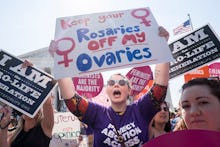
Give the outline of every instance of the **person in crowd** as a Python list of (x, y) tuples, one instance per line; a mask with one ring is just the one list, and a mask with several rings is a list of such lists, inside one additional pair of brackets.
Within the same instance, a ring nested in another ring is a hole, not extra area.
[[(114, 74), (108, 79), (106, 91), (109, 97), (111, 102), (111, 106), (107, 108), (89, 101), (85, 98), (77, 94), (73, 87), (72, 77), (68, 77), (58, 80), (58, 84), (62, 95), (69, 110), (83, 122), (89, 126), (93, 130), (94, 138), (94, 147), (109, 146), (127, 146), (131, 147), (140, 146), (144, 143), (148, 141), (148, 127), (150, 122), (154, 116), (160, 108), (160, 104), (164, 101), (166, 94), (168, 84), (169, 76), (169, 63), (162, 63), (155, 66), (155, 82), (150, 91), (147, 93), (136, 102), (129, 105), (127, 104), (127, 100), (130, 95), (131, 89), (131, 85), (127, 78), (121, 74)], [(163, 27), (159, 27), (159, 36), (164, 37), (168, 40), (169, 34)]]
[(183, 119), (181, 117), (175, 125), (172, 131), (178, 131), (183, 130), (187, 130), (186, 124), (185, 123)]
[(170, 115), (169, 108), (167, 102), (163, 101), (165, 102), (161, 103), (160, 110), (161, 111), (157, 112), (153, 119), (151, 121), (149, 128), (149, 140), (153, 139), (159, 136), (171, 131)]
[(171, 121), (171, 130), (173, 130), (177, 124), (181, 119), (181, 112), (179, 107), (177, 108), (175, 108), (175, 116)]
[[(48, 147), (51, 139), (52, 137), (52, 131), (54, 123), (54, 113), (52, 105), (52, 101), (51, 101), (53, 97), (51, 94), (47, 99), (43, 106), (35, 116), (34, 118), (31, 118), (23, 114), (18, 121), (18, 123), (16, 127), (13, 131), (8, 134), (8, 127), (10, 123), (11, 119), (11, 113), (8, 108), (9, 107), (3, 107), (1, 110), (2, 115), (3, 113), (0, 123), (1, 127), (0, 132), (0, 147)], [(28, 61), (23, 62), (23, 67), (32, 66), (32, 64)]]
[(1, 119), (0, 126), (1, 124), (0, 137), (0, 147), (30, 147), (28, 146), (34, 147), (38, 147), (39, 146), (44, 147), (48, 147), (49, 145), (50, 140), (52, 136), (52, 131), (54, 119), (53, 121), (53, 110), (51, 102), (51, 97), (49, 97), (43, 106), (43, 110), (39, 111), (34, 118), (31, 118), (25, 115), (23, 115), (19, 118), (18, 123), (15, 130), (14, 130), (8, 134), (8, 127), (9, 123), (11, 120), (11, 114), (8, 108), (9, 107), (4, 107), (1, 111), (4, 115), (5, 116)]
[(170, 121), (172, 121), (175, 117), (176, 115), (174, 111), (170, 111)]
[(186, 83), (182, 86), (182, 93), (180, 101), (181, 116), (185, 124), (187, 129), (198, 129), (205, 130), (220, 131), (220, 116), (219, 118), (220, 110), (220, 81), (212, 78), (197, 78), (192, 80), (191, 80)]

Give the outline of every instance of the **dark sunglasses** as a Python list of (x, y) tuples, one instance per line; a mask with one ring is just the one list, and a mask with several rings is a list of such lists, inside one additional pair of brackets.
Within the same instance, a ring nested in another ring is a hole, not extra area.
[(166, 112), (169, 111), (168, 107), (163, 107), (159, 109), (161, 112), (162, 110)]
[(120, 85), (120, 86), (124, 86), (129, 82), (127, 80), (123, 79), (119, 80), (110, 80), (106, 83), (110, 86), (114, 86), (116, 83)]

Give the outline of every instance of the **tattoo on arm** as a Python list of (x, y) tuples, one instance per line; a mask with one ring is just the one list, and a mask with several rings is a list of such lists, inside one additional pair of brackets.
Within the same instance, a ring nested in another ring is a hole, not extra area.
[(82, 118), (86, 111), (88, 107), (88, 102), (84, 97), (83, 99), (80, 95), (76, 94), (70, 99), (65, 99), (65, 102), (69, 110), (76, 116), (81, 120), (82, 120)]
[(150, 90), (151, 98), (152, 102), (157, 106), (155, 107), (159, 107), (160, 109), (160, 105), (164, 100), (166, 96), (167, 88), (167, 86), (157, 85), (159, 84), (154, 84), (152, 88)]

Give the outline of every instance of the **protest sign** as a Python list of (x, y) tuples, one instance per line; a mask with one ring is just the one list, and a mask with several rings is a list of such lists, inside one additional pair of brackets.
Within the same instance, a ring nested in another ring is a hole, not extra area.
[(149, 80), (147, 84), (141, 92), (137, 94), (134, 98), (134, 101), (138, 100), (140, 98), (148, 92), (153, 85), (154, 81), (153, 80)]
[(80, 135), (80, 122), (77, 117), (72, 114), (71, 112), (57, 112), (55, 113), (54, 114), (54, 125), (52, 133), (52, 139), (49, 146), (52, 147), (60, 147), (73, 146), (77, 146), (78, 142), (78, 138)]
[(136, 67), (131, 69), (126, 75), (126, 76), (129, 80), (130, 81), (132, 86), (131, 89), (131, 95), (136, 96), (138, 94), (143, 90), (150, 80), (153, 80), (153, 74), (151, 70), (150, 66), (144, 66), (140, 67)]
[(209, 71), (210, 77), (219, 77), (220, 80), (220, 63), (218, 62), (214, 63), (213, 63), (209, 65)]
[(185, 83), (189, 81), (190, 80), (194, 79), (195, 78), (206, 78), (210, 77), (209, 68), (209, 66), (207, 65), (205, 66), (204, 66), (198, 69), (196, 69), (186, 74), (184, 74), (184, 81)]
[(102, 90), (104, 84), (102, 74), (100, 73), (93, 73), (95, 74), (86, 75), (78, 77), (74, 77), (73, 79), (74, 87), (78, 94), (83, 96), (87, 98), (91, 98), (97, 96)]
[(172, 54), (175, 60), (171, 62), (170, 67), (170, 79), (171, 79), (177, 76), (190, 71), (191, 70), (199, 67), (220, 57), (220, 42), (217, 36), (209, 24), (206, 25), (181, 38), (179, 40), (172, 42), (174, 43), (169, 44)]
[(172, 60), (172, 55), (165, 39), (165, 38), (159, 36), (159, 27), (149, 8), (139, 8), (137, 9), (99, 13), (69, 17), (57, 18), (56, 23), (56, 28), (54, 41), (51, 42), (49, 50), (52, 56), (54, 56), (54, 75), (57, 80), (64, 77), (71, 77), (105, 71), (130, 67), (143, 66), (163, 62), (168, 62)]
[(22, 68), (23, 61), (22, 61), (14, 56), (2, 50), (0, 50), (0, 99), (3, 103), (7, 104), (20, 112), (30, 117), (34, 117), (34, 116), (37, 112), (55, 86), (56, 86), (56, 82), (54, 81), (53, 77), (45, 72), (33, 67)]

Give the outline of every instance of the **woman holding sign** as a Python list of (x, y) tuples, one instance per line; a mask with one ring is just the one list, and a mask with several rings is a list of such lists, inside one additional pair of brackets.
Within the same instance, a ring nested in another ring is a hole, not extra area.
[[(136, 102), (128, 106), (126, 102), (129, 96), (131, 91), (131, 87), (130, 83), (126, 77), (120, 74), (115, 74), (110, 77), (107, 83), (106, 91), (111, 101), (111, 107), (107, 108), (91, 102), (77, 94), (72, 87), (73, 87), (73, 83), (71, 78), (65, 78), (58, 80), (59, 87), (60, 87), (62, 96), (65, 100), (65, 102), (70, 111), (75, 115), (83, 122), (93, 129), (94, 137), (94, 146), (98, 147), (105, 146), (127, 146), (131, 147), (139, 146), (148, 141), (148, 127), (151, 120), (160, 108), (160, 104), (164, 101), (167, 89), (169, 77), (169, 64), (167, 63), (156, 65), (155, 70), (155, 83), (150, 92), (146, 94), (142, 97)], [(164, 28), (160, 27), (159, 30), (159, 36), (164, 37), (168, 40), (169, 34)]]
[(31, 118), (25, 115), (20, 116), (17, 126), (12, 130), (10, 131), (9, 127), (11, 120), (10, 116), (12, 115), (7, 107), (2, 108), (0, 111), (3, 115), (0, 123), (1, 127), (0, 132), (0, 147), (40, 147), (48, 147), (52, 136), (53, 120), (53, 108), (51, 102), (51, 97), (49, 97), (43, 106), (43, 109), (38, 112), (34, 118)]
[[(12, 130), (8, 129), (12, 122), (11, 121), (11, 112), (10, 112), (8, 107), (4, 107), (0, 109), (0, 113), (2, 114), (0, 122), (1, 129), (0, 130), (0, 147), (48, 147), (51, 139), (52, 137), (52, 131), (54, 123), (54, 113), (52, 103), (53, 96), (52, 95), (47, 98), (47, 99), (43, 106), (39, 111), (34, 117), (35, 118), (31, 118), (23, 114), (23, 115), (19, 116), (18, 124)], [(28, 66), (32, 66), (31, 62), (25, 61), (23, 65), (25, 67), (24, 68)]]

